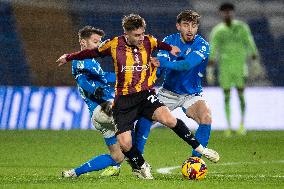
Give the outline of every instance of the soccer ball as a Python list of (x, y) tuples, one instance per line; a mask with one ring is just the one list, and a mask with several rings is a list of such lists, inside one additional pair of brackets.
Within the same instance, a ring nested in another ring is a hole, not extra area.
[(182, 173), (183, 177), (189, 180), (200, 180), (204, 179), (208, 171), (207, 167), (205, 163), (201, 158), (195, 157), (191, 157), (185, 161), (182, 165)]

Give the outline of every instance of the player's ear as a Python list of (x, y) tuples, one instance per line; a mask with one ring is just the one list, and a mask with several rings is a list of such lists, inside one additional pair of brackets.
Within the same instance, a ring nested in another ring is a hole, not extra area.
[(179, 32), (180, 30), (180, 24), (178, 23), (176, 23), (176, 27)]
[(128, 32), (127, 33), (125, 30), (124, 35), (126, 39), (127, 41), (129, 37)]
[(80, 41), (79, 42), (81, 47), (86, 47), (87, 43), (85, 39), (80, 39)]

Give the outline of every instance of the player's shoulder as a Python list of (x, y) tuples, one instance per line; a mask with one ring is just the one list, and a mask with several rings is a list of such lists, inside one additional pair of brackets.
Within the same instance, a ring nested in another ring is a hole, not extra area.
[(209, 42), (203, 37), (201, 35), (197, 34), (194, 41), (197, 45), (205, 46), (209, 46)]
[(99, 65), (98, 61), (93, 58), (93, 59), (76, 60), (74, 60), (72, 61), (72, 65), (73, 69), (80, 69), (78, 70), (86, 69), (96, 66), (98, 63)]
[(164, 38), (163, 41), (166, 42), (170, 42), (175, 41), (180, 39), (180, 33), (175, 33), (170, 35), (169, 35)]
[(224, 22), (221, 22), (219, 23), (213, 27), (212, 32), (216, 32), (214, 33), (222, 31), (226, 29), (226, 26)]
[(234, 20), (235, 26), (239, 27), (237, 28), (241, 28), (241, 29), (246, 31), (249, 30), (249, 25), (245, 22), (241, 20)]
[(146, 34), (144, 38), (144, 40), (151, 42), (157, 42), (157, 38), (150, 34)]
[(106, 46), (110, 46), (112, 43), (118, 39), (118, 37), (113, 37), (108, 39), (107, 39), (102, 42), (99, 46), (98, 48), (100, 49)]
[(233, 20), (233, 24), (239, 26), (247, 26), (247, 23), (241, 20)]

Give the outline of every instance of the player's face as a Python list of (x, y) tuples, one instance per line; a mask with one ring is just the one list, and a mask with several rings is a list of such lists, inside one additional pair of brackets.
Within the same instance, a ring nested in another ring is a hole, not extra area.
[(180, 31), (182, 38), (185, 42), (189, 42), (193, 40), (194, 40), (194, 38), (197, 32), (198, 28), (198, 24), (191, 21), (181, 21), (181, 22), (176, 24), (177, 30)]
[(231, 10), (225, 10), (220, 12), (221, 16), (226, 23), (230, 23), (233, 18), (234, 14), (235, 13)]
[(129, 31), (127, 31), (125, 32), (125, 36), (128, 44), (130, 45), (139, 46), (143, 44), (145, 33), (145, 29), (146, 28), (142, 27), (135, 30)]
[(89, 49), (97, 48), (100, 45), (102, 36), (101, 36), (97, 34), (92, 34), (89, 38), (85, 39), (81, 39), (80, 43), (82, 50)]

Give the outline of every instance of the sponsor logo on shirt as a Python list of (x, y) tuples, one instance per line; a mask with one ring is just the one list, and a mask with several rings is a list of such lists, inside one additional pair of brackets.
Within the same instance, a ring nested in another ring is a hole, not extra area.
[(148, 64), (146, 65), (140, 65), (126, 66), (122, 65), (121, 70), (121, 72), (127, 72), (131, 71), (130, 72), (134, 71), (141, 72), (145, 70), (148, 70), (149, 69), (149, 65)]
[(187, 49), (185, 54), (188, 55), (192, 50), (193, 49), (189, 48)]

